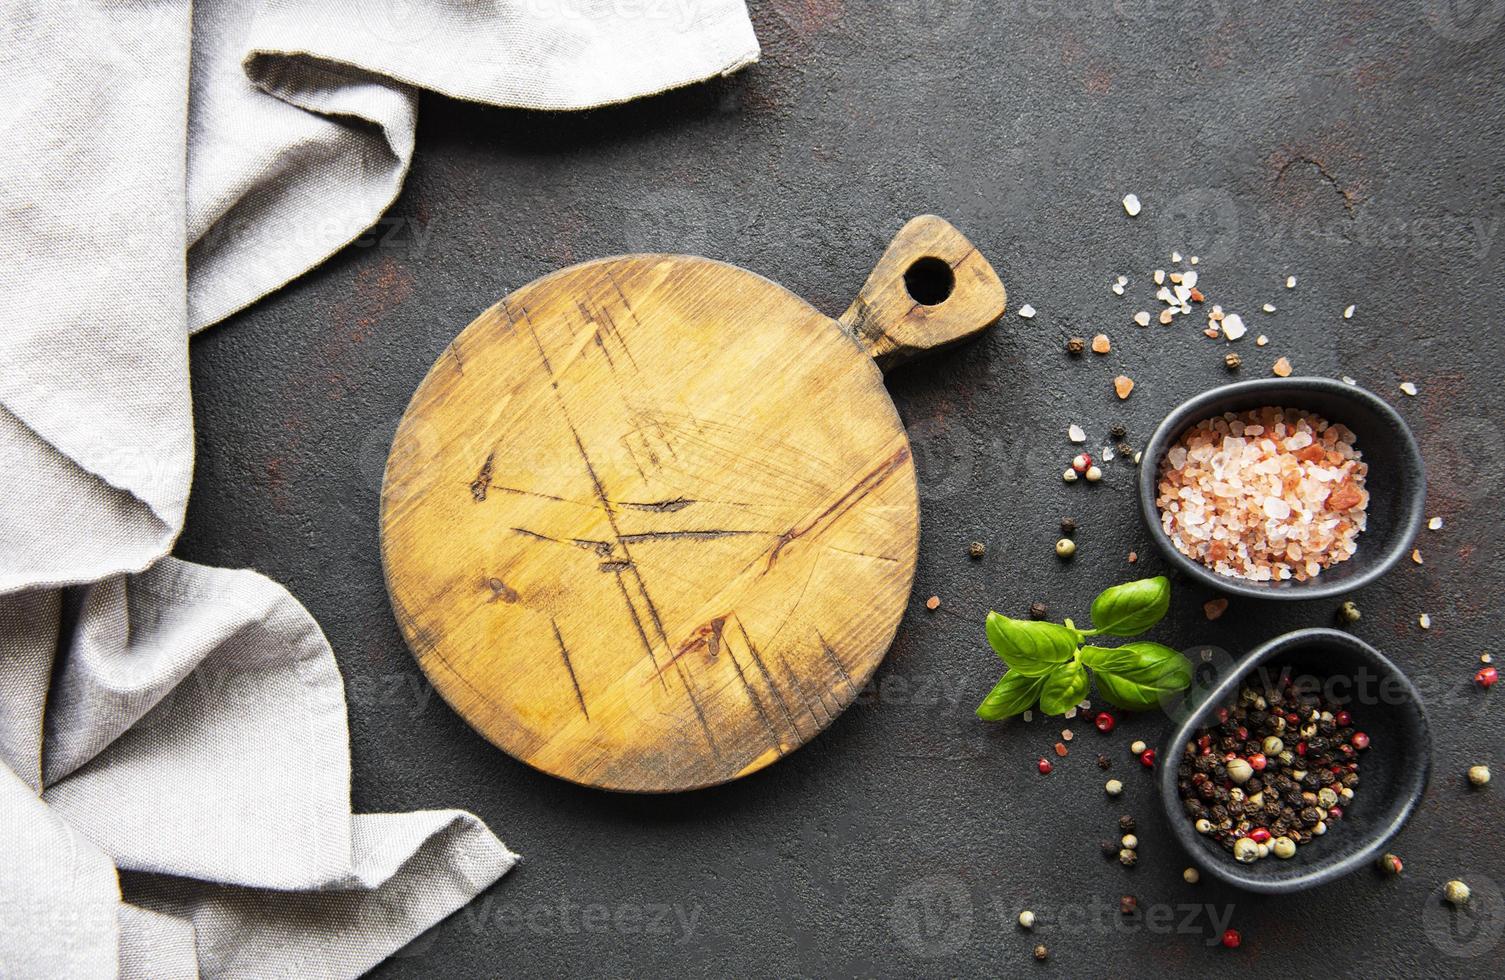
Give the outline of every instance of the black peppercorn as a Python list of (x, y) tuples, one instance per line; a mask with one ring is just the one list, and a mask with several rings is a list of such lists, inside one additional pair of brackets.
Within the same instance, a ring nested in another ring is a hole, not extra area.
[(1029, 606), (1028, 614), (1032, 620), (1044, 620), (1048, 614), (1048, 606), (1042, 602), (1036, 601)]
[(1111, 766), (1111, 759), (1105, 754), (1099, 754), (1097, 758), (1097, 764), (1100, 769), (1105, 770), (1109, 769)]
[(1066, 348), (1068, 353), (1072, 355), (1080, 355), (1086, 350), (1086, 341), (1080, 337), (1072, 337), (1067, 342)]
[(1117, 857), (1120, 848), (1118, 842), (1106, 839), (1100, 842), (1100, 846), (1102, 853), (1105, 858)]
[(986, 547), (984, 543), (980, 541), (974, 541), (969, 546), (968, 552), (971, 558), (978, 559), (984, 557), (986, 551)]
[(1060, 525), (1061, 533), (1068, 536), (1074, 534), (1078, 528), (1077, 522), (1072, 518), (1063, 516), (1060, 520)]
[(1119, 820), (1119, 826), (1122, 831), (1126, 833), (1133, 832), (1136, 828), (1136, 823), (1134, 818), (1129, 815), (1122, 815)]
[(1133, 914), (1137, 909), (1137, 899), (1131, 895), (1123, 895), (1120, 900), (1120, 910), (1122, 914), (1127, 915)]
[(1049, 951), (1044, 944), (1034, 946), (1033, 955), (1036, 960), (1043, 961), (1047, 959), (1049, 955)]
[(1225, 355), (1224, 362), (1226, 367), (1230, 370), (1236, 370), (1240, 368), (1242, 363), (1241, 357), (1236, 353), (1231, 352)]
[(1111, 436), (1116, 440), (1121, 440), (1125, 438), (1127, 434), (1127, 428), (1121, 424), (1116, 424), (1111, 427), (1110, 432)]

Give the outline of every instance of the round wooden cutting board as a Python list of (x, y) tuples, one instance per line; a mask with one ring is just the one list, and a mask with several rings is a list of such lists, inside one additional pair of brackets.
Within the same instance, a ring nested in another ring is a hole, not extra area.
[(878, 368), (976, 333), (1002, 315), (1006, 292), (986, 260), (946, 221), (927, 215), (905, 225), (842, 320), (833, 321), (778, 285), (737, 267), (688, 256), (632, 255), (565, 268), (516, 291), (472, 322), (441, 356), (415, 393), (394, 438), (382, 491), (381, 542), (387, 584), (400, 628), (428, 677), (452, 707), (494, 744), (538, 769), (584, 785), (627, 791), (675, 791), (717, 784), (757, 770), (806, 743), (840, 713), (869, 679), (892, 641), (913, 581), (919, 536), (916, 474), (907, 438)]

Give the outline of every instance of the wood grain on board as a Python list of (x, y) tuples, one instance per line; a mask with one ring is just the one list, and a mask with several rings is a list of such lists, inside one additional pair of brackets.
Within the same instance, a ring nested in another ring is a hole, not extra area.
[[(888, 361), (980, 331), (1003, 311), (1003, 287), (967, 241), (937, 217), (910, 222), (840, 325), (774, 283), (736, 267), (692, 256), (637, 255), (585, 263), (529, 284), (480, 316), (445, 351), (418, 389), (395, 436), (382, 496), (382, 547), (389, 591), (402, 632), (438, 691), (472, 726), (504, 750), (543, 771), (586, 785), (630, 791), (670, 791), (719, 783), (759, 769), (804, 744), (833, 720), (865, 685), (893, 638), (913, 581), (919, 534), (916, 474), (909, 443), (872, 356)], [(950, 298), (927, 306), (905, 298), (904, 272), (922, 257), (940, 258), (955, 272)]]

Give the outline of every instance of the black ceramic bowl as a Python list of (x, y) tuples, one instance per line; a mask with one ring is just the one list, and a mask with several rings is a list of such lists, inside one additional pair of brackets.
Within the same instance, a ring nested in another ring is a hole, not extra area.
[[(1171, 563), (1188, 576), (1223, 592), (1255, 598), (1302, 599), (1331, 597), (1354, 590), (1378, 578), (1406, 554), (1423, 521), (1425, 498), (1424, 466), (1412, 432), (1395, 410), (1372, 392), (1333, 379), (1311, 377), (1247, 381), (1219, 387), (1187, 400), (1164, 419), (1143, 451), (1138, 479), (1140, 511), (1152, 538)], [(1209, 417), (1267, 406), (1303, 409), (1348, 427), (1356, 435), (1355, 446), (1368, 466), (1366, 529), (1359, 534), (1356, 554), (1306, 581), (1258, 582), (1225, 576), (1178, 551), (1163, 528), (1155, 501), (1160, 467), (1165, 454), (1186, 429)]]
[[(1394, 664), (1365, 642), (1337, 630), (1316, 628), (1295, 631), (1274, 639), (1212, 677), (1196, 684), (1187, 699), (1184, 719), (1159, 749), (1159, 790), (1172, 831), (1200, 868), (1235, 886), (1263, 893), (1293, 892), (1334, 880), (1376, 860), (1416, 807), (1426, 787), (1432, 762), (1429, 720), (1415, 687)], [(1299, 847), (1291, 859), (1268, 857), (1250, 864), (1240, 864), (1218, 844), (1195, 830), (1194, 821), (1184, 812), (1177, 788), (1178, 770), (1186, 744), (1211, 720), (1219, 707), (1232, 705), (1244, 680), (1253, 675), (1256, 687), (1278, 685), (1282, 670), (1313, 693), (1320, 690), (1349, 710), (1357, 727), (1371, 737), (1370, 746), (1358, 755), (1360, 782), (1342, 820), (1329, 826), (1327, 833)]]

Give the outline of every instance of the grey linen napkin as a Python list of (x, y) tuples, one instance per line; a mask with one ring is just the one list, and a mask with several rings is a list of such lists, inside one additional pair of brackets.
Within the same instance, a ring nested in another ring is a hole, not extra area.
[(309, 269), (369, 228), (396, 195), (412, 157), (418, 87), (500, 105), (568, 110), (624, 100), (735, 70), (757, 59), (758, 47), (741, 0), (396, 0), (190, 3), (185, 0), (0, 1), (0, 768), (0, 976), (350, 976), (364, 971), (495, 881), (518, 860), (475, 816), (459, 811), (352, 815), (345, 698), (334, 656), (318, 625), (288, 592), (255, 572), (205, 568), (166, 556), (182, 527), (193, 461), (187, 338)]

